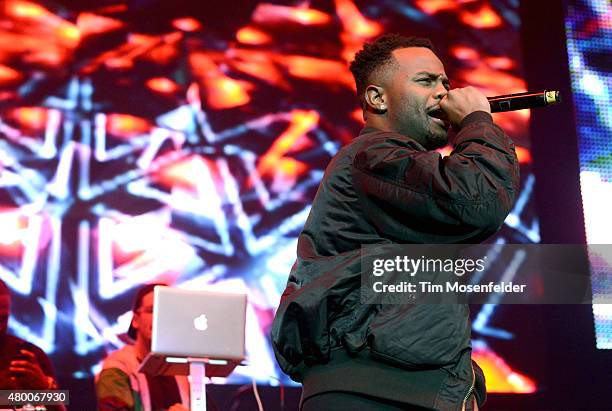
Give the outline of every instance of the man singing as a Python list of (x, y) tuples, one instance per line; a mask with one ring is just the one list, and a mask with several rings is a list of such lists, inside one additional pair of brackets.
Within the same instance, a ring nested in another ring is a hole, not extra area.
[[(474, 410), (485, 402), (486, 392), (483, 371), (471, 360), (470, 327), (467, 306), (458, 304), (435, 305), (427, 304), (363, 304), (360, 299), (361, 274), (360, 247), (367, 244), (418, 244), (479, 243), (497, 231), (512, 207), (519, 183), (518, 162), (512, 141), (493, 123), (487, 98), (474, 87), (451, 89), (442, 63), (435, 54), (429, 40), (388, 34), (365, 46), (356, 55), (351, 65), (366, 124), (360, 135), (338, 153), (329, 164), (298, 242), (297, 257), (273, 324), (272, 337), (276, 356), (281, 368), (295, 380), (303, 384), (301, 410)], [(447, 144), (450, 124), (458, 132), (453, 139), (454, 151), (445, 159), (434, 150)]]

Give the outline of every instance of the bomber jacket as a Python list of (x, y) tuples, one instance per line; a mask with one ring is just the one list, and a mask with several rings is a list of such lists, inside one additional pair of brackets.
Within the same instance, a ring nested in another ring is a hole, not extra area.
[[(483, 403), (486, 394), (482, 372), (471, 360), (470, 329), (467, 306), (459, 304), (434, 305), (362, 304), (360, 298), (361, 275), (360, 250), (363, 244), (426, 244), (479, 243), (497, 231), (512, 208), (519, 183), (518, 161), (512, 140), (493, 122), (490, 113), (473, 112), (463, 120), (454, 141), (454, 151), (445, 158), (435, 151), (429, 151), (413, 139), (396, 133), (366, 128), (331, 160), (315, 197), (310, 214), (298, 239), (297, 259), (292, 269), (271, 329), (273, 347), (280, 366), (293, 380), (304, 383), (303, 397), (329, 390), (354, 391), (383, 396), (432, 409), (448, 410), (459, 409), (474, 389), (479, 403)], [(362, 375), (367, 381), (359, 381), (354, 375)]]

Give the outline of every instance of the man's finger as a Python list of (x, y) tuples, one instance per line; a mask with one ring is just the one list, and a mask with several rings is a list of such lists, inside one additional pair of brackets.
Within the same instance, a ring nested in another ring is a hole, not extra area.
[(11, 373), (15, 374), (20, 378), (24, 378), (26, 379), (33, 378), (37, 375), (32, 370), (24, 368), (18, 368), (14, 367), (16, 368), (10, 368)]
[(21, 349), (20, 352), (20, 354), (28, 358), (26, 359), (34, 363), (37, 363), (37, 360), (35, 354), (25, 349)]
[(15, 360), (11, 362), (11, 366), (17, 367), (26, 368), (33, 370), (37, 370), (38, 368), (37, 364), (32, 364), (31, 362), (23, 360)]

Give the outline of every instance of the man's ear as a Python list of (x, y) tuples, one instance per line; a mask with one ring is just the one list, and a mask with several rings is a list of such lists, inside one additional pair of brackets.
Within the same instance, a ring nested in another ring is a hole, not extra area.
[(384, 90), (382, 87), (370, 84), (366, 88), (364, 94), (364, 99), (366, 107), (366, 110), (381, 114), (387, 112), (387, 107), (386, 96)]
[(138, 322), (140, 315), (138, 311), (137, 311), (135, 312), (134, 312), (131, 324), (130, 324), (134, 329), (138, 330), (139, 328), (139, 324)]

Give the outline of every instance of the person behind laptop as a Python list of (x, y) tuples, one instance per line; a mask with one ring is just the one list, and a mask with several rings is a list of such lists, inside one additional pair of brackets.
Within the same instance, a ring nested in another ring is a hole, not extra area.
[(138, 372), (138, 368), (151, 349), (153, 307), (155, 286), (168, 284), (153, 283), (144, 285), (137, 291), (133, 304), (133, 317), (127, 334), (134, 340), (134, 344), (127, 344), (122, 348), (109, 354), (103, 361), (101, 372), (96, 376), (96, 392), (99, 411), (189, 411), (189, 384), (186, 376), (150, 376)]
[[(37, 346), (22, 339), (8, 333), (8, 322), (10, 314), (11, 298), (8, 286), (0, 279), (0, 390), (59, 390), (51, 362), (47, 355)], [(48, 406), (46, 410), (65, 410), (64, 405)], [(0, 405), (0, 409), (4, 409), (4, 406)]]

